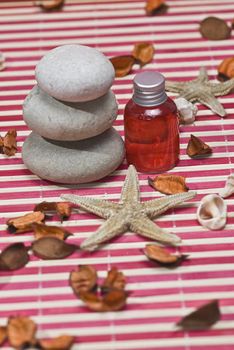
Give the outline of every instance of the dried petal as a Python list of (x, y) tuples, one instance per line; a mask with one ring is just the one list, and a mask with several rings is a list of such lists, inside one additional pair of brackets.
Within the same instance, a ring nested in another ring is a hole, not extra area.
[(26, 346), (35, 345), (36, 343), (35, 335), (37, 328), (37, 327), (33, 320), (25, 316), (20, 316), (18, 317), (11, 317), (9, 318), (7, 327), (8, 337), (10, 343), (12, 347), (19, 349), (23, 348)]
[(0, 147), (0, 152), (8, 156), (14, 156), (17, 150), (16, 138), (17, 134), (15, 129), (13, 129), (8, 131), (4, 138), (1, 138)]
[(163, 14), (167, 11), (168, 7), (165, 3), (165, 0), (148, 0), (145, 7), (146, 14), (149, 16), (159, 14)]
[(67, 202), (51, 202), (43, 201), (35, 206), (34, 211), (40, 211), (46, 214), (46, 213), (53, 212), (57, 212), (60, 217), (61, 221), (68, 218), (71, 214), (71, 203)]
[(7, 337), (7, 327), (3, 326), (0, 326), (0, 345), (1, 345), (6, 341)]
[(186, 186), (185, 179), (183, 176), (161, 174), (154, 179), (148, 178), (149, 185), (159, 192), (169, 195), (179, 193), (187, 192), (190, 189)]
[(145, 42), (141, 42), (143, 43), (137, 43), (135, 44), (132, 52), (132, 56), (138, 61), (140, 62), (141, 66), (143, 66), (148, 63), (153, 59), (154, 53), (154, 47), (152, 44)]
[(114, 67), (115, 71), (115, 76), (118, 77), (123, 77), (127, 75), (131, 70), (135, 62), (135, 61), (134, 57), (130, 55), (125, 55), (127, 56), (117, 56), (110, 59), (110, 60)]
[(55, 237), (61, 240), (66, 240), (66, 238), (72, 234), (63, 228), (61, 227), (54, 226), (50, 226), (42, 224), (35, 223), (31, 225), (34, 232), (34, 236), (36, 240), (37, 240), (43, 237), (47, 237), (50, 236)]
[(210, 16), (206, 18), (200, 22), (200, 32), (203, 37), (210, 40), (224, 40), (229, 38), (231, 34), (231, 28), (229, 27), (225, 21), (219, 18)]
[(210, 155), (212, 152), (212, 148), (211, 150), (210, 146), (205, 143), (199, 138), (191, 134), (190, 139), (187, 146), (186, 152), (189, 157), (194, 158), (201, 158), (205, 156)]
[(234, 78), (234, 57), (228, 57), (223, 60), (218, 67), (218, 78), (220, 81), (224, 81), (228, 80), (232, 78)]
[(103, 297), (102, 297), (90, 292), (83, 293), (80, 297), (82, 301), (86, 303), (87, 307), (93, 311), (103, 312), (112, 311), (117, 311), (121, 309), (125, 306), (127, 297), (128, 295), (125, 291), (121, 290), (116, 290), (114, 289), (109, 292)]
[(183, 330), (204, 330), (209, 328), (218, 321), (219, 321), (221, 316), (219, 308), (219, 304), (217, 300), (215, 300), (204, 305), (188, 315), (182, 318), (177, 324), (179, 326), (183, 328)]
[(53, 10), (61, 8), (63, 5), (65, 0), (37, 0), (39, 1), (35, 1), (35, 5), (39, 6), (45, 10)]
[(95, 269), (91, 266), (86, 265), (78, 266), (78, 270), (74, 270), (71, 272), (69, 281), (74, 293), (79, 297), (81, 293), (88, 292), (92, 292), (96, 290), (97, 286), (97, 273)]
[(109, 272), (108, 270), (108, 274), (101, 287), (102, 291), (102, 293), (106, 293), (110, 291), (112, 289), (117, 289), (122, 290), (125, 288), (126, 282), (126, 278), (122, 272), (118, 271), (119, 270), (115, 267), (113, 267)]
[(24, 245), (23, 243), (17, 243), (10, 245), (3, 250), (0, 255), (0, 271), (11, 271), (19, 269), (23, 267), (28, 263), (29, 259), (29, 257), (27, 249)]
[(0, 51), (0, 71), (4, 70), (5, 68), (5, 59), (2, 53)]
[(72, 336), (66, 335), (62, 335), (55, 338), (46, 340), (39, 340), (39, 344), (42, 349), (47, 350), (66, 350), (70, 349), (73, 344), (75, 340), (76, 339)]
[(44, 213), (40, 212), (41, 211), (37, 211), (35, 212), (29, 213), (23, 216), (11, 219), (10, 219), (7, 221), (8, 229), (10, 233), (20, 233), (27, 232), (32, 230), (32, 224), (35, 223), (41, 224), (45, 217)]
[(67, 257), (74, 253), (77, 249), (79, 247), (75, 246), (77, 245), (69, 244), (55, 237), (43, 237), (33, 242), (32, 246), (32, 250), (35, 255), (36, 256), (42, 259), (62, 259)]
[(144, 253), (149, 259), (157, 262), (162, 265), (177, 265), (181, 262), (187, 258), (187, 255), (174, 255), (168, 252), (165, 248), (152, 244), (148, 244), (145, 246)]

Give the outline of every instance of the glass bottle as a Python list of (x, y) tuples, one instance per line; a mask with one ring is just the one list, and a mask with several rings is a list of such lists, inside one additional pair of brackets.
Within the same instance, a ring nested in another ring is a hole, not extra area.
[(164, 172), (174, 167), (177, 163), (179, 159), (179, 133), (177, 111), (176, 104), (165, 94), (165, 80), (163, 75), (157, 72), (147, 71), (136, 75), (134, 79), (134, 91), (132, 99), (129, 100), (125, 108), (124, 115), (125, 145), (127, 162), (134, 165), (139, 172)]

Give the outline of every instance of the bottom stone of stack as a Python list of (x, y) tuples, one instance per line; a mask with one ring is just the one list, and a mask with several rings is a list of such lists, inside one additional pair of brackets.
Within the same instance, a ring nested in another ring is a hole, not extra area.
[(57, 141), (46, 139), (33, 132), (27, 138), (24, 143), (22, 151), (22, 157), (25, 164), (33, 173), (44, 179), (60, 183), (73, 184), (83, 183), (95, 181), (106, 176), (115, 170), (121, 163), (125, 155), (124, 144), (122, 139), (113, 127), (99, 135), (82, 141)]

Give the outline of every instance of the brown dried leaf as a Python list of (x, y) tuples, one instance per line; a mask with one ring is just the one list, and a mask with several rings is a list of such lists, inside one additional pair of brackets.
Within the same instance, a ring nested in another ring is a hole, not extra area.
[(102, 297), (90, 292), (87, 292), (80, 295), (81, 300), (85, 303), (87, 307), (93, 311), (101, 312), (116, 311), (120, 310), (121, 309), (126, 305), (126, 301), (128, 294), (123, 290), (113, 289), (106, 294)]
[(126, 56), (117, 56), (110, 59), (111, 62), (114, 67), (115, 71), (115, 76), (118, 77), (123, 77), (127, 75), (131, 70), (135, 62), (135, 58), (133, 56), (129, 55), (124, 55)]
[(143, 66), (148, 63), (153, 59), (154, 53), (154, 47), (152, 44), (145, 42), (141, 42), (143, 43), (137, 43), (135, 44), (132, 52), (132, 56)]
[(76, 339), (72, 336), (66, 335), (62, 335), (57, 337), (56, 338), (43, 340), (39, 340), (39, 344), (42, 349), (47, 350), (69, 350), (73, 344), (75, 340)]
[(67, 243), (55, 237), (43, 237), (33, 242), (31, 247), (34, 254), (38, 257), (45, 260), (56, 259), (62, 259), (67, 257), (74, 253), (78, 248), (76, 245), (70, 244)]
[(179, 193), (187, 192), (189, 189), (186, 185), (184, 176), (161, 174), (154, 179), (148, 178), (148, 182), (151, 187), (152, 187), (156, 190), (167, 195), (169, 195)]
[(46, 213), (53, 212), (57, 212), (57, 213), (60, 217), (61, 221), (62, 221), (68, 218), (71, 214), (71, 203), (67, 202), (51, 202), (43, 201), (35, 206), (34, 211), (40, 211), (46, 214)]
[(0, 345), (2, 345), (7, 339), (7, 327), (3, 326), (0, 326)]
[(64, 4), (65, 0), (37, 0), (36, 2), (35, 0), (35, 5), (39, 6), (45, 10), (51, 10), (60, 9), (63, 5)]
[(187, 146), (186, 152), (189, 157), (194, 158), (201, 158), (205, 156), (210, 155), (212, 152), (212, 148), (211, 150), (210, 146), (205, 143), (199, 138), (191, 134), (190, 139)]
[(147, 15), (150, 16), (154, 15), (163, 14), (167, 12), (168, 7), (165, 2), (165, 0), (148, 0), (146, 3), (145, 10)]
[(210, 40), (224, 40), (229, 38), (231, 34), (231, 29), (224, 20), (216, 17), (211, 16), (206, 18), (200, 22), (200, 32), (203, 37)]
[(16, 243), (10, 245), (3, 250), (0, 255), (0, 271), (11, 271), (19, 269), (23, 267), (28, 263), (29, 259), (28, 251), (26, 247), (25, 247), (23, 243)]
[(228, 80), (232, 78), (234, 78), (234, 57), (228, 57), (223, 60), (218, 67), (218, 78), (220, 81), (224, 81)]
[(20, 316), (16, 317), (11, 317), (9, 318), (7, 328), (8, 338), (11, 346), (17, 349), (21, 349), (25, 347), (26, 346), (32, 346), (36, 344), (35, 334), (36, 334), (37, 327), (35, 323), (29, 318), (25, 316)]
[(81, 293), (90, 292), (94, 292), (97, 288), (97, 273), (95, 269), (91, 266), (86, 265), (78, 266), (78, 270), (73, 270), (70, 274), (70, 276), (69, 281), (74, 293), (79, 297)]
[(113, 267), (109, 272), (108, 270), (108, 274), (101, 287), (102, 291), (102, 293), (108, 293), (110, 290), (115, 289), (124, 290), (126, 283), (126, 278), (122, 272), (118, 271), (119, 270), (115, 267)]
[(47, 237), (50, 236), (55, 237), (61, 240), (66, 240), (66, 238), (72, 234), (63, 228), (62, 227), (54, 226), (50, 226), (42, 224), (35, 223), (31, 225), (34, 232), (34, 236), (36, 240), (37, 240), (43, 237)]
[(220, 320), (221, 316), (220, 310), (219, 308), (219, 304), (217, 300), (215, 300), (204, 305), (188, 315), (182, 318), (177, 324), (177, 326), (179, 326), (183, 328), (183, 330), (204, 330), (209, 328), (218, 321)]
[(187, 255), (174, 255), (168, 252), (165, 248), (152, 244), (148, 244), (145, 246), (144, 253), (150, 260), (151, 260), (155, 261), (160, 264), (163, 265), (172, 265), (176, 266), (180, 263), (187, 258)]
[(44, 213), (43, 213), (39, 211), (34, 211), (36, 212), (29, 213), (23, 216), (15, 218), (9, 219), (7, 222), (8, 227), (8, 231), (11, 233), (20, 233), (27, 232), (32, 230), (32, 224), (35, 223), (41, 224), (45, 217)]
[(1, 136), (0, 147), (0, 153), (2, 153), (8, 156), (14, 156), (17, 150), (17, 146), (16, 139), (17, 133), (15, 129), (11, 129), (13, 130), (9, 130), (3, 138)]

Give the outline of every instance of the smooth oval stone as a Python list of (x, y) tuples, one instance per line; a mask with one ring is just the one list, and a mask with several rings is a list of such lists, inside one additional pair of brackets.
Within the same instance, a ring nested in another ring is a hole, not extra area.
[(61, 102), (45, 93), (36, 85), (31, 91), (24, 102), (23, 107), (23, 113), (24, 119), (29, 128), (44, 137), (55, 140), (66, 141), (76, 141), (95, 136), (110, 128), (117, 116), (118, 108), (114, 93), (109, 90), (109, 92), (103, 96), (93, 101), (76, 103), (66, 102)]
[(103, 178), (115, 170), (121, 163), (125, 155), (123, 139), (119, 135), (112, 127), (102, 134), (86, 140), (78, 141), (55, 141), (46, 139), (33, 132), (29, 136), (23, 144), (22, 157), (25, 164), (33, 173), (44, 179), (61, 183), (73, 184), (91, 182)]
[(50, 95), (62, 101), (75, 102), (83, 102), (92, 100), (104, 95), (109, 89), (113, 82), (115, 74), (112, 64), (106, 56), (96, 49), (80, 45), (65, 45), (56, 48), (48, 52), (37, 64), (35, 74), (39, 87)]

